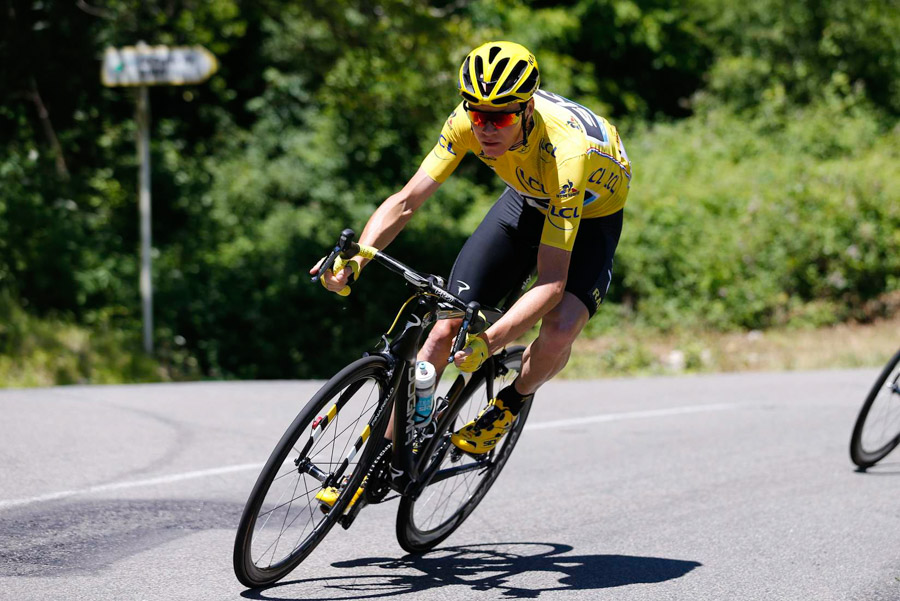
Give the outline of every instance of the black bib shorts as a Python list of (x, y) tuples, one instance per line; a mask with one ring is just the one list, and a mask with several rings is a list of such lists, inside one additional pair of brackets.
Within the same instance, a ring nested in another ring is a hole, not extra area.
[[(450, 275), (448, 289), (467, 302), (476, 301), (484, 305), (495, 307), (535, 269), (539, 245), (545, 217), (539, 210), (531, 206), (514, 190), (507, 188), (460, 251)], [(623, 225), (623, 210), (608, 216), (581, 220), (573, 248), (565, 290), (580, 299), (592, 317), (607, 294), (612, 275), (613, 259)]]

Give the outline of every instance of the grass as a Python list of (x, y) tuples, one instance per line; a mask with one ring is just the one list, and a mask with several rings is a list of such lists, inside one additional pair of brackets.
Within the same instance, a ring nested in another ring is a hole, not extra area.
[(53, 330), (45, 329), (49, 322), (44, 322), (39, 329), (28, 333), (25, 341), (12, 352), (0, 354), (0, 387), (29, 387), (65, 384), (106, 384), (128, 382), (148, 382), (166, 380), (166, 375), (155, 360), (145, 355), (122, 334), (114, 332), (94, 332), (68, 323), (56, 322)]
[(663, 334), (626, 325), (614, 333), (576, 341), (570, 361), (559, 377), (580, 379), (616, 376), (720, 372), (806, 370), (882, 366), (900, 347), (900, 314), (892, 318), (865, 324), (841, 324), (831, 327), (803, 329), (786, 328), (763, 331), (735, 332), (682, 332)]
[(52, 316), (38, 317), (28, 314), (7, 296), (0, 294), (0, 388), (48, 386), (70, 384), (104, 384), (165, 381), (175, 379), (190, 379), (199, 377), (197, 369), (183, 361), (173, 366), (173, 360), (180, 357), (165, 348), (154, 358), (146, 355), (141, 351), (140, 333), (115, 327), (104, 320), (90, 327), (76, 324), (72, 319)]
[[(576, 342), (568, 364), (559, 377), (583, 379), (624, 376), (664, 375), (721, 372), (831, 369), (882, 366), (900, 346), (900, 311), (892, 317), (865, 324), (850, 323), (818, 328), (781, 328), (762, 331), (724, 332), (688, 330), (666, 333), (623, 320), (615, 327), (606, 327), (598, 334), (589, 330)], [(0, 327), (0, 387), (22, 387), (82, 383), (100, 384), (197, 379), (203, 377), (191, 357), (177, 357), (170, 350), (161, 352), (165, 359), (152, 359), (141, 353), (135, 335), (105, 327), (86, 329), (63, 320), (34, 318), (7, 304)], [(443, 381), (452, 381), (455, 369), (451, 365)], [(526, 343), (536, 335), (535, 330), (530, 333)]]

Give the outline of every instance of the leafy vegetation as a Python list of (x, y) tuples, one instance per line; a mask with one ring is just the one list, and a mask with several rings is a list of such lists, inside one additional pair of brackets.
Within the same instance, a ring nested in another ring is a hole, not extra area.
[(869, 301), (900, 288), (900, 201), (900, 172), (894, 167), (900, 159), (900, 127), (884, 133), (872, 110), (837, 100), (791, 110), (780, 120), (763, 114), (752, 119), (736, 117), (726, 110), (710, 111), (679, 123), (654, 126), (637, 135), (629, 150), (643, 159), (634, 192), (641, 196), (628, 204), (628, 220), (619, 255), (621, 280), (615, 287), (641, 320), (660, 326), (699, 325), (706, 327), (759, 329), (782, 325), (826, 325), (850, 319), (864, 320), (879, 316)]
[[(454, 80), (458, 63), (470, 48), (488, 39), (515, 39), (530, 47), (540, 59), (545, 87), (592, 107), (619, 125), (635, 170), (609, 304), (590, 324), (589, 334), (599, 335), (623, 320), (661, 331), (683, 328), (729, 330), (820, 325), (888, 316), (897, 306), (883, 300), (900, 289), (900, 143), (900, 9), (894, 0), (767, 0), (737, 4), (720, 0), (382, 0), (261, 0), (96, 0), (92, 2), (10, 1), (0, 41), (0, 296), (5, 319), (0, 341), (0, 382), (8, 385), (185, 377), (320, 377), (373, 344), (404, 296), (403, 286), (369, 270), (350, 297), (338, 300), (307, 281), (306, 272), (346, 225), (360, 230), (372, 209), (416, 169), (455, 100)], [(222, 68), (206, 85), (151, 90), (157, 364), (139, 356), (138, 240), (132, 91), (99, 86), (99, 60), (105, 47), (139, 42), (204, 45), (217, 55)], [(390, 248), (393, 254), (425, 270), (446, 274), (460, 245), (501, 188), (490, 172), (469, 159)]]
[(57, 384), (134, 382), (156, 381), (163, 378), (191, 377), (190, 371), (180, 371), (191, 363), (186, 357), (186, 363), (167, 373), (161, 371), (165, 362), (157, 362), (143, 354), (134, 352), (138, 345), (135, 333), (111, 329), (104, 324), (95, 324), (88, 328), (53, 317), (36, 318), (29, 315), (5, 296), (0, 296), (0, 381), (6, 386), (43, 386)]

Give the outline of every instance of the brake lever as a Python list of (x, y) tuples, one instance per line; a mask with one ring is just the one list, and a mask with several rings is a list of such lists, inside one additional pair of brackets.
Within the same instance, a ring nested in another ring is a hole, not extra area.
[(480, 312), (480, 304), (472, 300), (467, 306), (460, 329), (457, 335), (454, 345), (448, 358), (448, 363), (452, 363), (454, 359), (455, 354), (465, 348), (466, 338), (473, 319)]
[[(349, 228), (342, 231), (341, 235), (337, 244), (323, 262), (315, 275), (311, 277), (311, 282), (316, 283), (325, 273), (325, 272), (332, 268), (335, 260), (339, 254), (346, 258), (350, 258), (355, 254), (354, 249), (353, 238), (356, 234)], [(352, 253), (349, 257), (345, 254)]]
[(315, 275), (311, 276), (311, 282), (315, 283), (332, 267), (334, 262), (341, 250), (341, 246), (335, 246), (331, 253), (329, 254), (321, 264), (320, 267)]

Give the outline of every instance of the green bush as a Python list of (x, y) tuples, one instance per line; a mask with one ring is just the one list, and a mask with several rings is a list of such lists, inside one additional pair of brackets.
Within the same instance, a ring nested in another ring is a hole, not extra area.
[(653, 126), (626, 138), (635, 171), (617, 263), (618, 279), (610, 300), (631, 306), (643, 321), (666, 328), (682, 325), (700, 325), (718, 328), (761, 328), (789, 324), (825, 325), (853, 317), (863, 318), (865, 303), (900, 287), (900, 172), (895, 168), (900, 158), (900, 126), (885, 131), (880, 114), (863, 106), (831, 99), (809, 107), (787, 111), (783, 116), (745, 118), (720, 108), (674, 124)]
[[(203, 43), (219, 57), (220, 71), (205, 84), (151, 89), (156, 346), (167, 378), (185, 373), (216, 377), (320, 377), (373, 344), (404, 297), (403, 285), (374, 270), (366, 274), (352, 296), (341, 300), (308, 283), (305, 272), (347, 225), (360, 230), (374, 207), (412, 175), (458, 98), (453, 88), (459, 61), (474, 45), (502, 37), (523, 42), (540, 57), (544, 86), (593, 108), (619, 124), (636, 168), (609, 304), (588, 327), (592, 335), (630, 318), (657, 329), (686, 324), (721, 328), (824, 324), (890, 311), (898, 282), (897, 116), (900, 111), (900, 16), (896, 0), (761, 0), (749, 4), (718, 0), (576, 0), (565, 2), (494, 0), (463, 2), (332, 0), (277, 1), (211, 0), (205, 3), (108, 0), (99, 9), (72, 2), (34, 2), (6, 12), (8, 43), (0, 44), (0, 268), (0, 293), (8, 298), (0, 355), (7, 374), (25, 364), (41, 377), (6, 376), (8, 381), (63, 382), (164, 377), (128, 363), (141, 334), (133, 90), (105, 88), (98, 83), (97, 61), (107, 45)], [(490, 171), (470, 157), (391, 247), (392, 254), (424, 270), (447, 274), (456, 252), (502, 186)]]
[[(51, 317), (39, 318), (28, 315), (8, 294), (0, 294), (0, 387), (43, 386), (62, 384), (96, 384), (158, 381), (169, 378), (172, 374), (165, 371), (158, 362), (141, 352), (139, 339), (131, 333), (113, 329), (105, 323), (89, 329), (66, 320)], [(181, 373), (181, 377), (198, 376), (194, 373)]]

